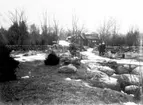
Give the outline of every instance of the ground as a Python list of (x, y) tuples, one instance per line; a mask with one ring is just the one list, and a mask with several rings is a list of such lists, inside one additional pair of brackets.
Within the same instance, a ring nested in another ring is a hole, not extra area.
[[(126, 102), (133, 101), (133, 97), (125, 94), (123, 93), (108, 89), (103, 89), (95, 87), (90, 86), (90, 82), (88, 82), (89, 75), (86, 72), (84, 65), (83, 65), (79, 68), (77, 73), (73, 74), (66, 74), (58, 73), (58, 70), (59, 66), (45, 66), (43, 60), (39, 60), (35, 61), (31, 61), (21, 62), (19, 68), (18, 70), (17, 68), (17, 75), (20, 79), (16, 81), (12, 81), (0, 84), (1, 97), (1, 101), (0, 105), (4, 104), (5, 105), (57, 105), (94, 105), (101, 104), (99, 105), (106, 104), (110, 104), (121, 105)], [(23, 77), (22, 79), (19, 77)]]

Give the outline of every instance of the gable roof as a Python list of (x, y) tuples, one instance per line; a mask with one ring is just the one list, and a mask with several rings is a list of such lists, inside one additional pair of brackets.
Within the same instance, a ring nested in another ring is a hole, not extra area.
[(94, 40), (98, 39), (98, 34), (84, 34), (84, 36), (86, 39), (90, 39)]

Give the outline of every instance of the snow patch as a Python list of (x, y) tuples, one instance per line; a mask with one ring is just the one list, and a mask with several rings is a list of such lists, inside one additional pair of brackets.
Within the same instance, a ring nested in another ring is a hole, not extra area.
[(41, 54), (32, 55), (28, 56), (23, 56), (23, 54), (16, 55), (16, 57), (19, 57), (14, 59), (17, 60), (21, 62), (31, 61), (40, 60), (44, 60), (46, 58), (46, 54), (45, 53), (41, 53)]
[(128, 103), (123, 103), (123, 105), (140, 105), (142, 104), (137, 104), (133, 102), (126, 102)]
[(87, 87), (92, 88), (88, 83), (84, 82), (82, 83)]
[(60, 40), (58, 43), (59, 45), (64, 46), (69, 46), (70, 44), (70, 43), (64, 40)]
[(90, 48), (88, 49), (86, 50), (88, 51), (81, 52), (82, 55), (87, 56), (88, 60), (84, 60), (80, 61), (83, 63), (94, 62), (99, 62), (108, 61), (106, 62), (110, 61), (114, 61), (120, 64), (128, 64), (139, 65), (143, 65), (143, 62), (140, 62), (133, 59), (112, 59), (104, 57), (97, 55), (96, 56), (93, 52), (92, 54), (92, 50), (94, 49)]
[(24, 77), (20, 77), (23, 79), (31, 78), (28, 76), (22, 76)]
[(65, 78), (65, 80), (70, 81), (71, 81), (71, 78)]

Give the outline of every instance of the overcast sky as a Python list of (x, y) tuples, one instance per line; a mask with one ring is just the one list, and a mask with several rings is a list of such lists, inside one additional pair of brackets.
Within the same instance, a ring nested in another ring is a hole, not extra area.
[(140, 32), (143, 32), (143, 20), (142, 22), (143, 16), (142, 12), (143, 8), (142, 4), (143, 5), (142, 0), (1, 0), (0, 5), (0, 25), (1, 25), (7, 28), (10, 23), (8, 16), (8, 11), (14, 11), (14, 9), (19, 9), (24, 10), (28, 20), (28, 24), (30, 24), (34, 23), (38, 25), (41, 25), (40, 21), (44, 20), (43, 19), (43, 15), (47, 10), (47, 18), (48, 16), (50, 21), (54, 18), (55, 18), (63, 28), (71, 27), (72, 19), (72, 15), (77, 16), (75, 17), (79, 19), (79, 25), (84, 25), (86, 29), (90, 32), (92, 31), (96, 31), (99, 26), (105, 21), (109, 20), (111, 18), (115, 19), (117, 24), (120, 28), (119, 32), (123, 33), (127, 32), (132, 26), (136, 28), (139, 28)]

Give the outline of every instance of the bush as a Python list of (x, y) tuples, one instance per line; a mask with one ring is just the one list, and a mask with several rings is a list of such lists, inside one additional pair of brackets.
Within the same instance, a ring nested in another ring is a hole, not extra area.
[(58, 65), (60, 61), (60, 58), (53, 52), (51, 52), (48, 56), (45, 61), (44, 60), (45, 65), (50, 65), (51, 66)]
[(0, 46), (0, 59), (1, 57), (0, 62), (0, 82), (3, 82), (12, 80), (16, 80), (17, 79), (16, 76), (15, 71), (16, 73), (15, 69), (18, 67), (19, 63), (18, 61), (14, 60), (14, 58), (10, 57), (10, 54), (11, 50), (10, 50), (5, 46)]

